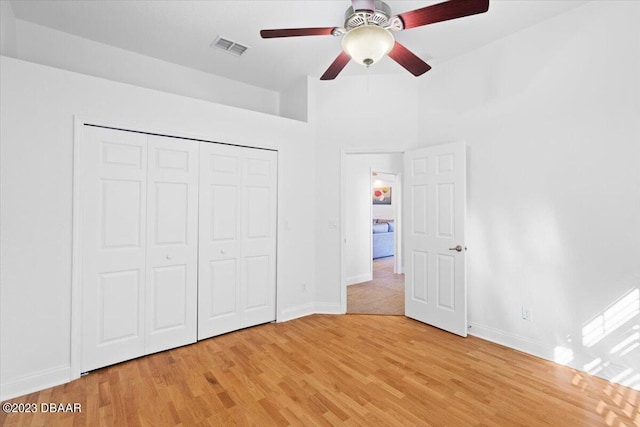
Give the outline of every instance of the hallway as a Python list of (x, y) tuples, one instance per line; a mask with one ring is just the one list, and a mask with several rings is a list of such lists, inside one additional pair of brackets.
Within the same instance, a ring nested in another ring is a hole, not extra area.
[(381, 258), (373, 260), (373, 280), (348, 286), (347, 289), (347, 314), (370, 314), (393, 315), (404, 315), (404, 274), (393, 274), (395, 257), (391, 257)]

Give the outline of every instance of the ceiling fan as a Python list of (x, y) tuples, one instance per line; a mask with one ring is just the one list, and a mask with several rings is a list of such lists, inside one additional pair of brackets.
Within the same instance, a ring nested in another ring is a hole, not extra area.
[(344, 27), (329, 27), (274, 29), (260, 30), (261, 38), (272, 38), (327, 35), (343, 36), (342, 43), (343, 50), (321, 77), (321, 80), (332, 80), (338, 75), (351, 59), (368, 67), (387, 55), (415, 76), (420, 76), (432, 68), (396, 40), (392, 33), (448, 20), (486, 12), (489, 6), (489, 0), (451, 0), (392, 16), (390, 7), (381, 0), (351, 0), (352, 5), (346, 10)]

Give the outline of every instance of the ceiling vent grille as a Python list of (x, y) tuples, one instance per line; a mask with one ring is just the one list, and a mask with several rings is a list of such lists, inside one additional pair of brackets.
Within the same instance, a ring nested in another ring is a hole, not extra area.
[(220, 36), (218, 36), (211, 45), (211, 47), (217, 48), (236, 56), (240, 56), (244, 54), (249, 48), (249, 47), (233, 41)]

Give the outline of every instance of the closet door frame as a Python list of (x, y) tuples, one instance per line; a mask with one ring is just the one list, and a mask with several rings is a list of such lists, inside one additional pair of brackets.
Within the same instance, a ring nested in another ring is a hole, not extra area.
[[(82, 237), (81, 227), (82, 213), (82, 203), (80, 187), (80, 153), (81, 145), (85, 138), (83, 131), (86, 125), (90, 125), (118, 130), (136, 132), (194, 140), (203, 143), (219, 143), (229, 137), (222, 135), (209, 134), (205, 137), (175, 128), (171, 129), (163, 129), (137, 122), (123, 122), (98, 118), (89, 116), (73, 115), (73, 172), (72, 195), (72, 256), (71, 279), (70, 348), (70, 358), (69, 381), (81, 378), (82, 332)], [(281, 304), (282, 293), (278, 291), (278, 285), (281, 281), (281, 259), (278, 255), (282, 253), (281, 229), (278, 216), (276, 223), (276, 322), (286, 320), (288, 316), (283, 316), (280, 308)], [(280, 154), (278, 149), (271, 146), (253, 146), (237, 143), (229, 142), (228, 145), (235, 145), (250, 148), (265, 149), (277, 152), (278, 165)], [(280, 177), (280, 168), (278, 168), (276, 189), (278, 194), (282, 194), (282, 181)], [(281, 212), (281, 200), (279, 196), (276, 203), (277, 212)]]

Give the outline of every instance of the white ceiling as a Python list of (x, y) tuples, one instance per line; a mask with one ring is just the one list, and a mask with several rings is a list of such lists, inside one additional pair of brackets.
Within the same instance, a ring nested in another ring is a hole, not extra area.
[[(228, 1), (154, 0), (11, 0), (15, 17), (99, 42), (268, 89), (281, 91), (308, 75), (319, 77), (341, 51), (340, 38), (329, 36), (301, 37), (262, 40), (259, 35), (259, 29), (302, 27), (323, 27), (342, 26), (346, 9), (351, 5), (349, 0)], [(492, 0), (487, 13), (444, 22), (396, 33), (396, 39), (433, 66), (587, 2), (576, 0)], [(352, 61), (340, 75), (407, 73), (388, 57), (367, 70)], [(240, 58), (209, 47), (218, 35), (249, 46), (249, 50)], [(426, 0), (406, 1), (387, 0), (393, 14), (397, 14), (439, 2)], [(419, 78), (429, 78), (427, 73)]]

